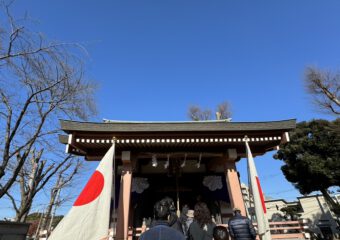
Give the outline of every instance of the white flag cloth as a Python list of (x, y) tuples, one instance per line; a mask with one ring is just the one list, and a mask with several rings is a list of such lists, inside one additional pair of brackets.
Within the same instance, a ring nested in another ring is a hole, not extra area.
[(255, 165), (253, 157), (247, 140), (245, 141), (247, 158), (248, 168), (248, 174), (250, 185), (251, 191), (253, 196), (254, 202), (255, 213), (257, 221), (258, 233), (260, 237), (260, 239), (266, 239), (270, 240), (271, 239), (270, 234), (270, 230), (268, 220), (266, 216), (266, 208), (263, 195)]
[(113, 176), (113, 160), (115, 149), (114, 143), (112, 146), (102, 159), (95, 171), (68, 213), (56, 227), (48, 239), (51, 240), (63, 240), (67, 239), (74, 240), (99, 240), (108, 236), (110, 216), (110, 206)]

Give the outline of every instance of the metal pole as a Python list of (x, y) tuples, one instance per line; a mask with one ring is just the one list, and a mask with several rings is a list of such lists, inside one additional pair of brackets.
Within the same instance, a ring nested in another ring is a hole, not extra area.
[(36, 230), (35, 237), (34, 239), (37, 240), (38, 238), (39, 233), (40, 229), (41, 222), (44, 215), (45, 210), (43, 210), (41, 214), (39, 222)]
[[(116, 237), (116, 228), (117, 224), (116, 209), (115, 204), (116, 206), (116, 169), (115, 152), (113, 155), (113, 187), (112, 192), (114, 193), (110, 194), (113, 196), (113, 209), (112, 213), (113, 217), (112, 226), (112, 231), (113, 239), (117, 238)], [(115, 146), (116, 138), (116, 137), (113, 137), (113, 143)]]
[(49, 225), (48, 229), (47, 227), (46, 240), (47, 240), (50, 234), (50, 232), (52, 225), (54, 217), (56, 212), (57, 206), (57, 204), (59, 200), (61, 188), (58, 188), (57, 193), (56, 199), (53, 211)]

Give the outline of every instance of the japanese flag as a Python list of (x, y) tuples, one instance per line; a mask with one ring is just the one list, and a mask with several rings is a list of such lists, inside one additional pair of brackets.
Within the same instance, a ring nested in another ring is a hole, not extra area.
[(56, 227), (48, 239), (51, 240), (63, 240), (67, 239), (74, 240), (99, 240), (108, 236), (110, 213), (110, 205), (113, 175), (113, 160), (115, 148), (114, 144), (104, 156), (96, 170), (91, 177), (68, 213)]
[(261, 188), (260, 183), (254, 161), (248, 142), (248, 140), (245, 141), (246, 148), (248, 171), (248, 176), (250, 184), (251, 191), (253, 196), (254, 204), (256, 219), (257, 219), (258, 233), (260, 237), (260, 239), (265, 240), (270, 240), (271, 238), (269, 224), (266, 215), (266, 208), (264, 200), (264, 196)]

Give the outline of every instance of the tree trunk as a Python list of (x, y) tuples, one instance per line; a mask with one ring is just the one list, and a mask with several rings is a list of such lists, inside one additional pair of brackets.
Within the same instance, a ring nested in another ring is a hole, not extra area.
[(18, 213), (16, 214), (15, 221), (18, 222), (24, 223), (26, 220), (28, 213), (29, 212), (24, 212), (26, 211), (22, 208), (20, 208)]
[(43, 230), (47, 229), (48, 224), (48, 220), (52, 218), (51, 217), (52, 208), (54, 204), (56, 195), (56, 191), (51, 190), (51, 197), (45, 213), (42, 221), (41, 228)]
[(48, 223), (48, 219), (51, 219), (51, 214), (54, 203), (55, 204), (57, 193), (59, 188), (61, 188), (62, 184), (62, 177), (60, 173), (58, 176), (58, 178), (54, 186), (51, 191), (51, 195), (49, 203), (41, 225), (41, 229), (43, 230), (47, 229)]
[(327, 190), (328, 189), (324, 189), (320, 190), (322, 193), (324, 197), (326, 202), (329, 204), (330, 208), (335, 214), (338, 217), (340, 217), (340, 207), (329, 194)]
[(15, 220), (18, 222), (22, 222), (22, 223), (26, 222), (26, 219), (29, 213), (30, 207), (31, 209), (32, 201), (28, 201), (30, 202), (25, 202), (25, 204), (21, 205), (18, 212), (16, 214)]

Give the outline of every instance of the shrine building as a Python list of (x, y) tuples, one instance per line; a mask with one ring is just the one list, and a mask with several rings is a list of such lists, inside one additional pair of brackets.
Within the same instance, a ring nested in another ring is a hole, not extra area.
[(192, 210), (197, 201), (206, 201), (217, 224), (225, 224), (232, 215), (232, 208), (239, 207), (245, 216), (247, 210), (242, 195), (239, 174), (237, 170), (237, 162), (246, 157), (245, 140), (249, 145), (253, 157), (260, 156), (269, 151), (277, 150), (279, 145), (290, 140), (288, 132), (296, 127), (296, 119), (288, 120), (264, 122), (232, 122), (225, 120), (205, 121), (169, 122), (134, 122), (106, 120), (102, 123), (61, 120), (61, 129), (67, 134), (59, 137), (60, 142), (66, 145), (66, 153), (82, 156), (88, 161), (100, 161), (115, 141), (114, 176), (114, 190), (113, 203), (117, 224), (116, 235), (127, 240), (128, 232), (149, 223), (153, 216), (153, 204), (166, 196), (173, 199), (178, 212), (185, 204)]

